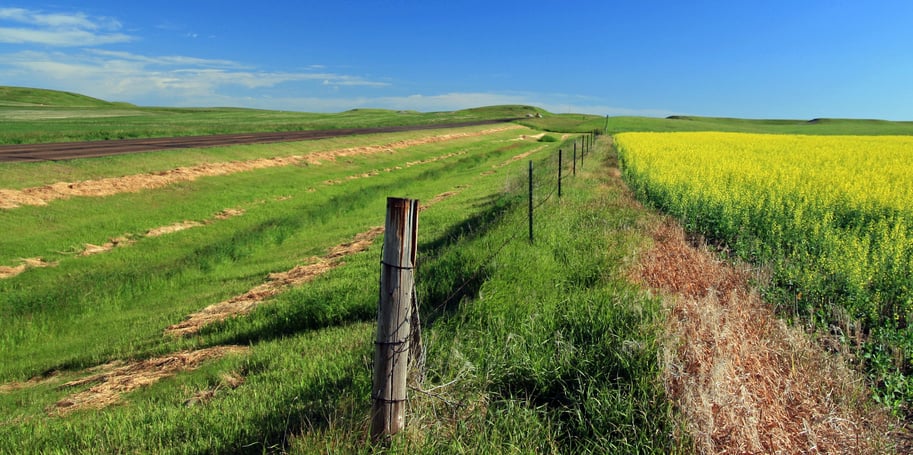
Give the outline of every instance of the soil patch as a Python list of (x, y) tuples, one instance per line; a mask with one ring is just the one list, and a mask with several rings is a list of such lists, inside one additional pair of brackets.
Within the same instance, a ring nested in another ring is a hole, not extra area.
[(114, 363), (97, 368), (98, 372), (87, 377), (63, 384), (61, 388), (77, 387), (92, 384), (88, 389), (63, 398), (48, 409), (50, 415), (65, 415), (77, 410), (90, 409), (100, 409), (120, 401), (122, 394), (154, 383), (183, 371), (190, 371), (199, 367), (203, 362), (230, 354), (244, 354), (250, 349), (242, 346), (219, 346), (193, 351), (186, 351), (146, 360), (124, 364)]
[(41, 206), (55, 200), (73, 197), (100, 197), (129, 192), (136, 192), (163, 187), (175, 183), (194, 180), (201, 177), (224, 175), (266, 168), (299, 164), (319, 165), (324, 161), (334, 161), (339, 158), (382, 153), (393, 153), (399, 149), (420, 145), (493, 134), (508, 130), (522, 127), (518, 125), (509, 125), (475, 132), (467, 132), (436, 135), (415, 139), (398, 141), (384, 145), (356, 147), (284, 157), (265, 158), (239, 162), (207, 163), (195, 166), (178, 168), (166, 171), (76, 182), (60, 182), (48, 185), (18, 190), (0, 189), (0, 209), (10, 209), (25, 205)]

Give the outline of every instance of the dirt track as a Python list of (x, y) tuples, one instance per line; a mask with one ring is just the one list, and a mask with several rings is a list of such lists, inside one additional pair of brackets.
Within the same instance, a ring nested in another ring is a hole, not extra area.
[(201, 136), (133, 139), (102, 141), (91, 141), (12, 145), (0, 146), (0, 162), (47, 161), (52, 161), (174, 149), (208, 147), (245, 144), (302, 141), (345, 136), (475, 126), (510, 122), (516, 119), (498, 119), (457, 123), (369, 128), (360, 128), (302, 131), (230, 134)]

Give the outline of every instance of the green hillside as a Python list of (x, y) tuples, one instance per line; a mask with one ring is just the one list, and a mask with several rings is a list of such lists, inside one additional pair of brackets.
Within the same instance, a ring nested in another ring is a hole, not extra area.
[(125, 103), (114, 103), (75, 93), (43, 89), (20, 87), (0, 86), (0, 106), (21, 107), (113, 107), (117, 106), (122, 107), (129, 105)]

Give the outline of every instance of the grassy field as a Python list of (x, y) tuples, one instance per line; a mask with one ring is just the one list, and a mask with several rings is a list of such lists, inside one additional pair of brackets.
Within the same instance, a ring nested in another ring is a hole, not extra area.
[[(536, 141), (535, 130), (522, 129), (408, 146), (381, 152), (195, 179), (145, 191), (56, 200), (45, 206), (26, 206), (0, 211), (4, 239), (0, 244), (0, 265), (14, 266), (20, 259), (41, 257), (49, 267), (32, 267), (0, 282), (0, 308), (4, 323), (0, 346), (0, 451), (205, 453), (282, 451), (291, 453), (376, 451), (366, 442), (371, 378), (370, 363), (378, 277), (379, 238), (367, 234), (382, 223), (385, 196), (414, 196), (429, 205), (420, 218), (419, 289), (428, 353), (426, 380), (411, 391), (408, 431), (393, 447), (430, 453), (541, 452), (676, 452), (685, 445), (660, 383), (658, 360), (659, 302), (627, 282), (619, 269), (645, 239), (629, 228), (649, 215), (616, 203), (623, 189), (608, 185), (602, 162), (608, 150), (599, 148), (574, 180), (565, 180), (565, 197), (555, 196), (556, 151), (569, 143)], [(0, 168), (0, 188), (28, 188), (64, 181), (98, 180), (165, 171), (171, 168), (397, 143), (440, 132), (424, 132), (273, 145), (178, 151), (55, 163), (8, 164)], [(308, 280), (273, 293), (250, 313), (207, 326), (184, 338), (164, 334), (165, 329), (206, 306), (231, 300), (269, 282), (279, 273), (326, 264)], [(525, 179), (527, 160), (536, 161), (537, 243), (526, 242)], [(123, 241), (110, 251), (87, 256), (87, 244), (100, 245), (118, 237)], [(149, 235), (154, 228), (190, 222), (192, 227), (165, 235)], [(367, 239), (367, 243), (339, 259), (326, 252)], [(169, 373), (157, 378), (128, 376), (146, 369)], [(113, 397), (100, 395), (105, 387), (117, 388)], [(376, 122), (369, 112), (354, 122)]]
[(448, 123), (493, 119), (524, 117), (541, 111), (531, 106), (502, 106), (447, 112), (423, 113), (412, 111), (394, 111), (379, 109), (357, 109), (339, 113), (327, 114), (231, 108), (189, 108), (143, 107), (120, 103), (111, 103), (74, 94), (43, 90), (0, 86), (0, 144), (11, 144), (181, 136), (234, 133), (295, 131)]

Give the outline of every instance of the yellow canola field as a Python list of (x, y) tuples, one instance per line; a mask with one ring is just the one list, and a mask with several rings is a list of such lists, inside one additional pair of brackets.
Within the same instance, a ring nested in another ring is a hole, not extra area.
[(815, 136), (701, 132), (697, 133), (623, 133), (615, 138), (625, 178), (639, 196), (681, 219), (688, 228), (726, 242), (740, 257), (773, 265), (775, 283), (801, 312), (829, 320), (848, 316), (863, 323), (868, 328), (898, 330), (913, 335), (907, 324), (913, 322), (913, 149), (913, 136)]

